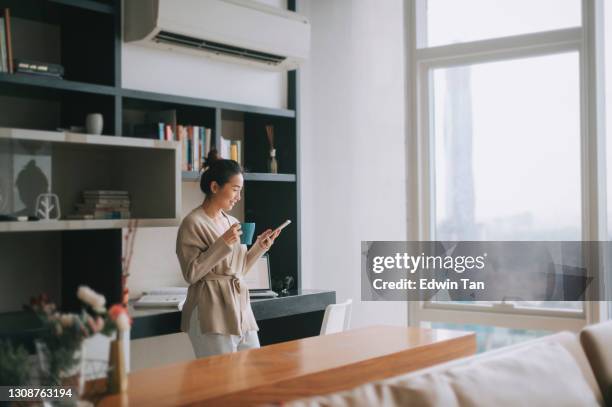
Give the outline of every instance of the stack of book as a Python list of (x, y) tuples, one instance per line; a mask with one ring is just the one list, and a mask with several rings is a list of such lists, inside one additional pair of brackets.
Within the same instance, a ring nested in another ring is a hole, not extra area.
[(242, 142), (239, 140), (231, 140), (221, 137), (220, 156), (225, 159), (230, 159), (236, 161), (242, 165)]
[[(181, 142), (182, 154), (182, 171), (201, 171), (203, 163), (211, 149), (212, 129), (207, 128), (200, 126), (191, 126), (177, 125), (176, 140)], [(172, 133), (169, 137), (173, 137)], [(169, 139), (174, 141), (174, 138)]]
[(131, 215), (130, 212), (130, 201), (128, 192), (119, 190), (87, 190), (83, 192), (83, 203), (76, 203), (77, 212), (69, 217), (71, 219), (129, 219)]
[(14, 73), (13, 62), (13, 57), (11, 33), (11, 24), (10, 11), (8, 8), (0, 12), (0, 72), (10, 73)]

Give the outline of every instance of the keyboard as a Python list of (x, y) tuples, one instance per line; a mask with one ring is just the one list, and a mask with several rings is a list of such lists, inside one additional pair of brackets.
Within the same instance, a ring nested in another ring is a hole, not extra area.
[(167, 307), (171, 307), (181, 309), (186, 297), (185, 295), (167, 294), (146, 294), (133, 303), (135, 308), (150, 308)]
[(256, 292), (250, 291), (249, 294), (250, 298), (273, 298), (278, 296), (279, 295), (275, 292), (271, 290), (267, 291), (260, 291)]

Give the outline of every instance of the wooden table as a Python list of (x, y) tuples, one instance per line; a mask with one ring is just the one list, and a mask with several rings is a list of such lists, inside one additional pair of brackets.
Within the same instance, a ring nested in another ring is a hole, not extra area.
[(476, 334), (466, 332), (387, 326), (373, 326), (330, 335), (301, 339), (234, 353), (204, 358), (188, 362), (129, 373), (129, 388), (125, 394), (108, 396), (101, 401), (100, 406), (175, 406), (189, 405), (242, 406), (272, 403), (348, 389), (364, 383), (398, 375), (476, 353)]

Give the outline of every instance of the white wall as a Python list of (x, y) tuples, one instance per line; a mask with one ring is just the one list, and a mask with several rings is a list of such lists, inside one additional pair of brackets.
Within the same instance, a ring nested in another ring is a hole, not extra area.
[[(276, 73), (234, 64), (230, 64), (180, 53), (167, 52), (124, 43), (122, 47), (122, 86), (126, 88), (201, 98), (277, 108), (287, 108), (287, 88), (286, 73)], [(177, 227), (161, 228), (142, 228), (137, 231), (128, 284), (132, 298), (151, 288), (166, 286), (186, 285), (181, 275), (175, 252)], [(136, 370), (193, 358), (193, 353), (185, 334), (179, 334), (131, 341), (131, 369)], [(182, 216), (201, 203), (203, 197), (197, 182), (182, 182)], [(269, 5), (286, 8), (286, 0), (259, 0)], [(231, 213), (240, 219), (241, 206)]]
[[(406, 304), (401, 302), (360, 302), (360, 240), (405, 240), (407, 235), (404, 100), (403, 12), (401, 0), (361, 0), (303, 1), (299, 2), (299, 11), (312, 19), (312, 52), (310, 61), (301, 69), (301, 137), (300, 141), (301, 161), (302, 271), (304, 288), (336, 289), (338, 302), (350, 298), (354, 300), (353, 327), (382, 323), (405, 325), (407, 320)], [(123, 50), (123, 87), (274, 107), (285, 107), (286, 84), (284, 75), (276, 76), (233, 65), (126, 45)], [(129, 284), (132, 295), (157, 286), (183, 284), (174, 250), (177, 227), (138, 230)], [(185, 338), (166, 337), (132, 341), (132, 370), (190, 357)], [(183, 214), (195, 206), (203, 199), (196, 183), (183, 183)], [(142, 67), (147, 67), (147, 75), (142, 75)]]
[[(287, 108), (287, 88), (286, 73), (271, 72), (237, 64), (231, 64), (180, 53), (163, 51), (131, 44), (122, 43), (122, 86), (126, 88), (201, 98), (277, 108)], [(184, 285), (175, 253), (175, 241), (178, 227), (138, 229), (130, 271), (129, 285), (132, 298), (139, 295), (143, 291), (161, 286)], [(204, 199), (197, 182), (183, 182), (182, 207), (183, 216), (200, 203)], [(273, 6), (286, 8), (286, 0), (258, 0), (261, 2)]]
[(324, 288), (336, 290), (338, 303), (350, 297), (354, 302), (352, 327), (382, 323), (400, 325), (407, 324), (407, 306), (405, 302), (360, 302), (360, 241), (365, 240), (407, 240), (407, 227), (405, 141), (405, 126), (403, 0), (356, 0), (308, 1), (301, 0), (299, 11), (309, 17), (312, 25), (312, 55), (301, 71), (301, 172), (302, 256), (303, 284), (305, 288)]

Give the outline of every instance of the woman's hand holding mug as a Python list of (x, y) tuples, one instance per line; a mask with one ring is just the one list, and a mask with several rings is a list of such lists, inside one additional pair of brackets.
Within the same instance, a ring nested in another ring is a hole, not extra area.
[(225, 242), (227, 244), (231, 246), (232, 245), (240, 240), (240, 235), (242, 235), (241, 227), (240, 223), (234, 223), (221, 237)]

